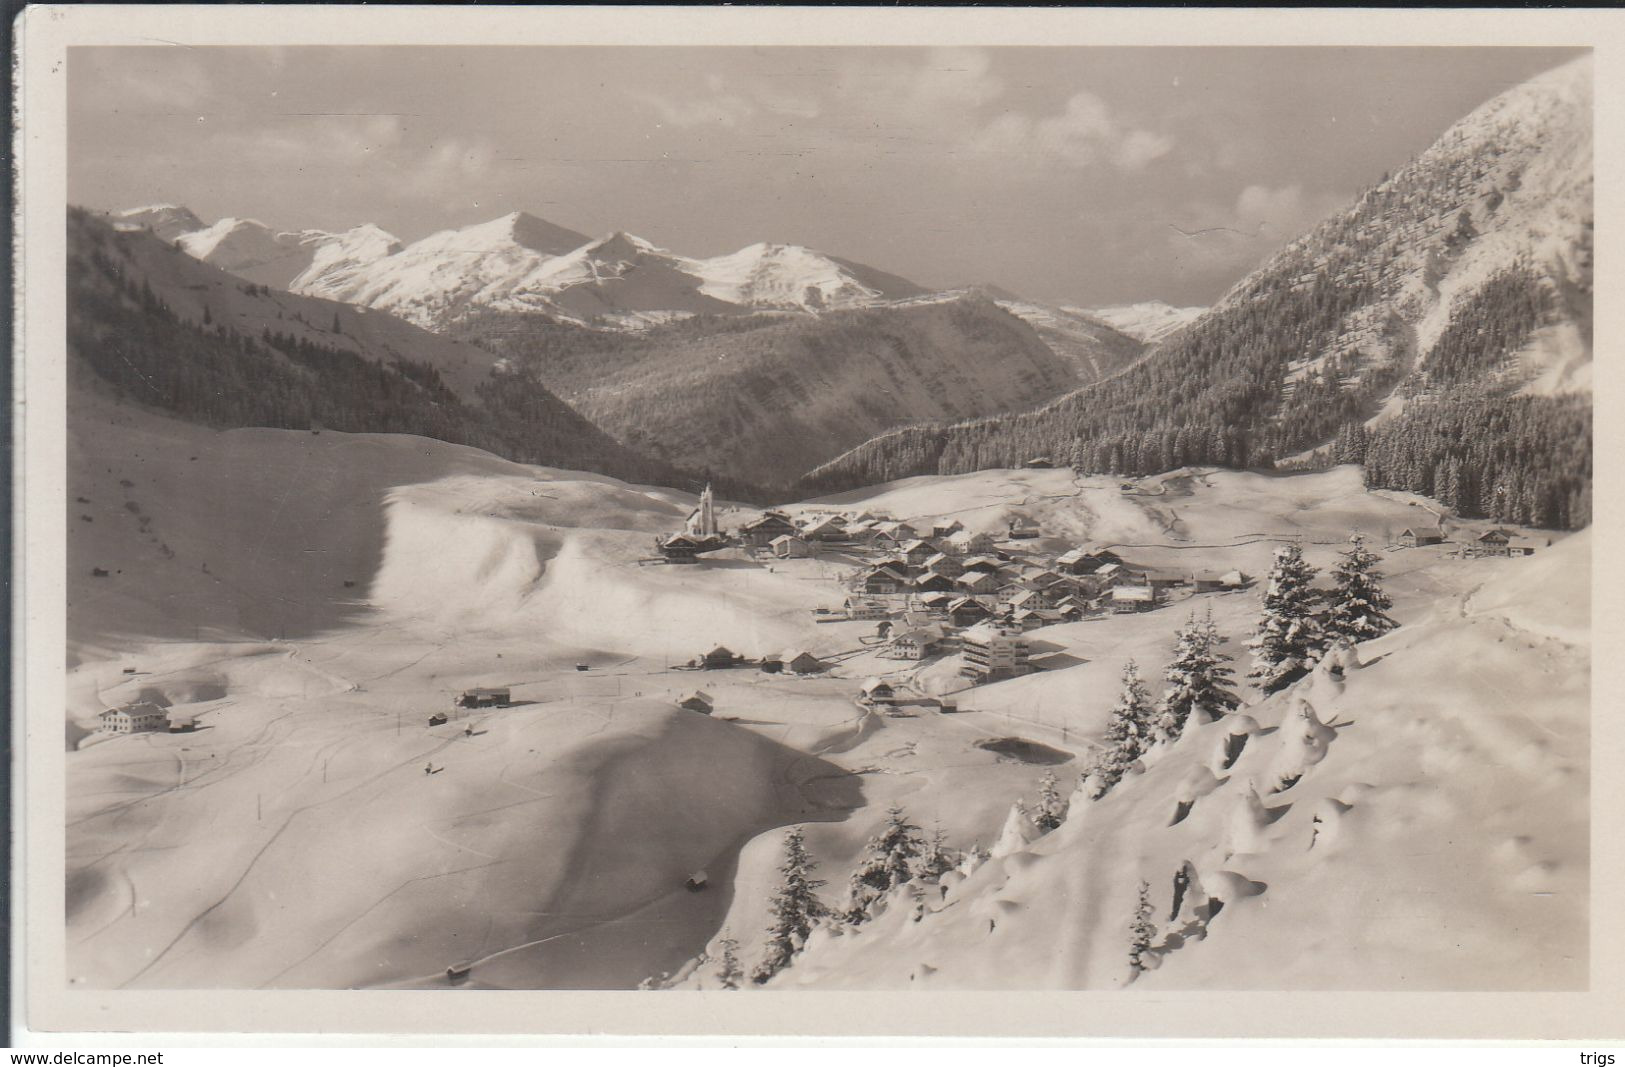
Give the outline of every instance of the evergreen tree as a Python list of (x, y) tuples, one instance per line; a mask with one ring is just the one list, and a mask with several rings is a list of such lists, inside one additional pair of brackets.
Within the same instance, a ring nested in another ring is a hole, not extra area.
[(901, 807), (893, 806), (888, 811), (888, 821), (880, 832), (868, 842), (850, 881), (850, 903), (847, 914), (848, 921), (861, 922), (869, 918), (869, 908), (875, 900), (896, 886), (910, 881), (913, 877), (915, 864), (921, 856), (924, 845), (918, 827), (910, 823)]
[(1193, 712), (1203, 716), (1199, 721), (1215, 721), (1236, 708), (1240, 700), (1227, 688), (1232, 671), (1224, 665), (1230, 658), (1216, 650), (1222, 640), (1213, 621), (1210, 605), (1204, 620), (1199, 623), (1191, 616), (1178, 634), (1174, 660), (1167, 667), (1163, 676), (1169, 685), (1159, 704), (1154, 736), (1157, 742), (1170, 743), (1181, 736)]
[(1047, 771), (1040, 782), (1037, 809), (1033, 817), (1034, 824), (1043, 832), (1054, 830), (1062, 824), (1066, 811), (1066, 802), (1059, 791), (1057, 778), (1053, 771)]
[(721, 954), (718, 960), (717, 978), (723, 990), (738, 990), (744, 975), (737, 956), (738, 942), (730, 937), (724, 937), (719, 943)]
[(774, 920), (770, 927), (764, 958), (751, 975), (755, 984), (764, 984), (789, 965), (811, 932), (813, 924), (828, 911), (815, 891), (827, 883), (811, 876), (815, 866), (805, 848), (802, 827), (796, 826), (787, 831), (785, 838), (785, 858), (779, 869), (783, 877), (769, 907)]
[(336, 334), (342, 334), (342, 325), (339, 313), (335, 310), (333, 321), (332, 332)]
[(922, 880), (934, 880), (957, 867), (962, 859), (960, 855), (947, 847), (945, 836), (939, 823), (934, 826), (933, 832), (915, 866), (915, 877)]
[(1106, 747), (1097, 757), (1088, 774), (1095, 782), (1093, 799), (1098, 799), (1115, 786), (1151, 743), (1152, 723), (1154, 708), (1133, 660), (1129, 660), (1124, 667), (1121, 691), (1105, 734)]
[(1147, 953), (1151, 950), (1156, 931), (1155, 925), (1152, 921), (1153, 911), (1150, 899), (1150, 885), (1144, 879), (1140, 883), (1138, 900), (1133, 921), (1130, 925), (1130, 937), (1129, 962), (1135, 977), (1146, 969), (1144, 960)]
[(1263, 692), (1272, 693), (1285, 686), (1301, 671), (1313, 666), (1324, 647), (1324, 635), (1313, 611), (1321, 595), (1310, 585), (1318, 571), (1304, 560), (1301, 548), (1295, 541), (1278, 548), (1262, 600), (1263, 613), (1253, 638), (1248, 644), (1254, 655), (1254, 664), (1248, 675)]
[(1363, 537), (1356, 533), (1351, 539), (1351, 548), (1343, 553), (1333, 573), (1334, 587), (1329, 595), (1330, 609), (1324, 622), (1328, 644), (1340, 637), (1359, 642), (1380, 636), (1399, 625), (1385, 613), (1393, 605), (1381, 587), (1382, 574), (1376, 569), (1380, 557), (1366, 548)]

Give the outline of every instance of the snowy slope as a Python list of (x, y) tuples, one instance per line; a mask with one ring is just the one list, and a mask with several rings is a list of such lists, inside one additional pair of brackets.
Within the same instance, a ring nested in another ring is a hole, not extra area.
[(175, 241), (181, 249), (196, 258), (258, 284), (298, 291), (305, 287), (300, 283), (330, 274), (340, 278), (399, 249), (399, 241), (370, 223), (339, 233), (316, 230), (278, 232), (254, 219), (227, 218), (182, 235)]
[(1041, 837), (1028, 828), (994, 849), (994, 858), (937, 886), (903, 887), (881, 918), (864, 927), (816, 931), (802, 957), (768, 988), (1115, 988), (1129, 984), (1128, 929), (1141, 879), (1150, 884), (1155, 929), (1151, 967), (1133, 985), (1149, 989), (1513, 990), (1586, 988), (1588, 911), (1589, 534), (1579, 534), (1534, 560), (1482, 561), (1474, 582), (1446, 569), (1435, 606), (1331, 669), (1329, 663), (1291, 689), (1187, 734), (1098, 802), (1075, 795), (1062, 828)]
[(1176, 307), (1154, 300), (1127, 305), (1089, 309), (1068, 307), (1063, 310), (1101, 321), (1126, 334), (1148, 344), (1154, 344), (1193, 321), (1208, 309), (1201, 307)]

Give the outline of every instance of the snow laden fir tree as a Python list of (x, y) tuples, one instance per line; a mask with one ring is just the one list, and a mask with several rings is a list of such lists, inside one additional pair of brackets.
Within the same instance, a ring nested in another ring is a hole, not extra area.
[(1314, 612), (1322, 594), (1311, 585), (1318, 571), (1305, 562), (1300, 544), (1294, 541), (1277, 549), (1263, 597), (1263, 614), (1248, 648), (1253, 652), (1253, 665), (1248, 675), (1265, 694), (1280, 690), (1312, 668), (1324, 646), (1323, 629)]
[(1085, 787), (1091, 799), (1099, 799), (1117, 785), (1132, 766), (1151, 745), (1154, 707), (1134, 661), (1130, 659), (1124, 667), (1121, 692), (1114, 708), (1104, 737), (1105, 747), (1085, 777)]
[(791, 827), (785, 837), (785, 858), (779, 869), (782, 875), (781, 883), (770, 904), (773, 921), (769, 931), (764, 958), (751, 975), (755, 984), (764, 984), (789, 965), (810, 934), (814, 923), (826, 914), (826, 908), (815, 891), (827, 883), (811, 876), (815, 866), (805, 847), (802, 827)]
[(1218, 635), (1210, 607), (1200, 623), (1192, 615), (1178, 633), (1174, 658), (1163, 674), (1168, 687), (1159, 705), (1153, 736), (1158, 743), (1171, 743), (1180, 737), (1193, 714), (1198, 716), (1198, 722), (1211, 722), (1234, 710), (1239, 704), (1239, 699), (1228, 687), (1233, 672), (1225, 665), (1230, 658), (1217, 650), (1223, 639)]
[(850, 879), (849, 900), (846, 916), (849, 922), (861, 922), (871, 917), (871, 908), (875, 901), (897, 886), (907, 883), (913, 878), (924, 850), (920, 828), (910, 823), (901, 807), (893, 806), (887, 811), (887, 822), (880, 832), (868, 842)]
[(1328, 597), (1330, 607), (1325, 620), (1325, 638), (1328, 646), (1341, 636), (1354, 643), (1381, 636), (1399, 625), (1386, 614), (1393, 604), (1381, 587), (1382, 574), (1375, 568), (1380, 557), (1366, 548), (1364, 538), (1355, 533), (1351, 538), (1351, 548), (1342, 553), (1333, 573), (1334, 587)]

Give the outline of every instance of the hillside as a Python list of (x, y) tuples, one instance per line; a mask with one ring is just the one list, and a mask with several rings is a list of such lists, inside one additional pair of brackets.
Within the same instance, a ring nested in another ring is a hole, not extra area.
[(423, 331), (389, 315), (279, 291), (244, 281), (166, 245), (148, 232), (119, 232), (87, 213), (73, 210), (68, 218), (70, 375), (117, 397), (217, 428), (248, 426), (410, 433), (483, 448), (522, 461), (542, 461), (676, 483), (686, 478), (669, 465), (643, 458), (608, 436), (530, 377), (497, 369), (495, 356), (478, 348)]
[(1147, 301), (1134, 304), (1092, 309), (1066, 308), (1069, 313), (1090, 317), (1105, 323), (1133, 338), (1148, 344), (1157, 343), (1199, 318), (1207, 309), (1200, 307), (1174, 307), (1162, 301)]
[(904, 307), (831, 311), (821, 315), (704, 318), (628, 335), (547, 327), (524, 315), (475, 314), (453, 327), (452, 334), (483, 346), (533, 373), (588, 417), (636, 449), (684, 464), (771, 484), (789, 484), (809, 469), (884, 429), (923, 419), (960, 418), (1032, 407), (1064, 391), (1079, 379), (1073, 363), (1056, 355), (1030, 326), (986, 299), (970, 297)]
[[(1450, 128), (1431, 148), (1265, 263), (1204, 314), (1122, 374), (1080, 390), (1036, 412), (890, 433), (813, 472), (806, 486), (825, 490), (920, 474), (1016, 465), (1029, 455), (1067, 456), (1085, 470), (1138, 474), (1195, 462), (1260, 467), (1340, 440), (1320, 461), (1366, 461), (1368, 449), (1394, 457), (1375, 474), (1371, 484), (1434, 494), (1468, 512), (1572, 528), (1584, 525), (1590, 510), (1591, 62), (1583, 58), (1506, 92)], [(1453, 464), (1460, 472), (1454, 487), (1438, 484), (1438, 473)]]

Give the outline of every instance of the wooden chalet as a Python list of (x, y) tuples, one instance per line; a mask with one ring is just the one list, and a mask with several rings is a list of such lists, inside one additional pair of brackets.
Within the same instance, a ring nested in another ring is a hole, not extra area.
[(699, 657), (699, 665), (705, 669), (725, 669), (733, 667), (739, 662), (741, 657), (725, 646), (719, 645)]
[(924, 561), (923, 568), (933, 573), (940, 574), (950, 579), (956, 578), (963, 574), (965, 569), (963, 564), (958, 558), (939, 552)]
[(892, 685), (878, 678), (871, 677), (862, 684), (859, 699), (864, 703), (875, 705), (889, 705), (895, 702), (896, 690)]
[(775, 538), (770, 542), (770, 546), (775, 556), (782, 559), (810, 557), (814, 552), (809, 542), (800, 536), (789, 534), (784, 534)]
[(997, 591), (1001, 584), (1000, 579), (994, 574), (985, 571), (978, 570), (966, 572), (954, 581), (957, 588), (974, 595), (991, 595)]
[(466, 708), (507, 706), (511, 701), (511, 691), (509, 687), (476, 687), (464, 691), (456, 700), (456, 706)]
[(798, 532), (795, 525), (786, 513), (774, 510), (769, 510), (742, 526), (739, 532), (741, 541), (753, 547), (762, 548), (769, 547), (775, 538), (785, 535), (794, 535)]
[(940, 626), (933, 625), (911, 630), (893, 639), (890, 649), (893, 658), (909, 660), (922, 660), (937, 650), (943, 640), (944, 634)]
[(1442, 529), (1417, 527), (1404, 529), (1397, 537), (1396, 542), (1403, 547), (1421, 547), (1442, 544), (1446, 539)]
[(942, 574), (926, 571), (909, 579), (911, 589), (916, 592), (923, 593), (945, 593), (953, 591), (956, 587), (954, 580)]
[(1511, 531), (1501, 528), (1494, 528), (1483, 533), (1475, 539), (1475, 547), (1480, 555), (1497, 555), (1504, 556), (1509, 554), (1509, 546), (1516, 535)]
[(808, 541), (828, 542), (843, 541), (848, 539), (847, 527), (844, 519), (837, 515), (835, 516), (814, 516), (802, 526), (800, 536)]
[(1015, 516), (1008, 521), (1007, 528), (1008, 539), (1032, 539), (1040, 536), (1040, 527), (1034, 520), (1025, 516)]
[(932, 530), (932, 539), (940, 539), (950, 537), (964, 530), (963, 524), (957, 520), (951, 520), (945, 523), (934, 523)]
[(899, 570), (890, 565), (883, 565), (872, 569), (863, 579), (863, 590), (870, 594), (894, 594), (906, 591), (909, 587), (908, 577)]
[(1056, 561), (1057, 568), (1070, 575), (1091, 575), (1112, 564), (1120, 564), (1124, 561), (1109, 549), (1101, 548), (1091, 549), (1079, 547), (1061, 555)]
[(695, 690), (682, 697), (678, 702), (678, 707), (710, 716), (714, 709), (714, 698), (709, 694), (700, 690)]
[(940, 554), (936, 546), (927, 541), (917, 538), (899, 546), (898, 551), (899, 555), (910, 567), (917, 568), (924, 567), (926, 560)]
[(1112, 612), (1120, 614), (1131, 613), (1149, 610), (1155, 606), (1155, 592), (1148, 586), (1124, 585), (1115, 587), (1111, 590), (1109, 599)]
[(980, 601), (970, 597), (960, 597), (949, 604), (946, 609), (950, 621), (957, 626), (973, 625), (989, 617), (992, 612)]
[(783, 651), (780, 656), (784, 671), (796, 674), (808, 674), (819, 673), (826, 669), (826, 664), (817, 657), (802, 649), (790, 648)]
[(885, 618), (889, 612), (887, 605), (882, 602), (868, 599), (853, 597), (847, 597), (843, 606), (846, 617), (851, 620), (871, 620)]
[(996, 543), (994, 537), (987, 532), (973, 533), (967, 530), (962, 530), (942, 539), (939, 543), (943, 551), (953, 555), (970, 556), (992, 552)]
[(1525, 556), (1532, 555), (1539, 549), (1549, 547), (1551, 543), (1550, 538), (1540, 538), (1528, 536), (1519, 536), (1511, 538), (1507, 546), (1507, 555), (1512, 556)]
[(151, 701), (140, 701), (105, 710), (99, 714), (100, 728), (104, 732), (125, 734), (164, 731), (168, 725), (168, 715), (164, 708)]

